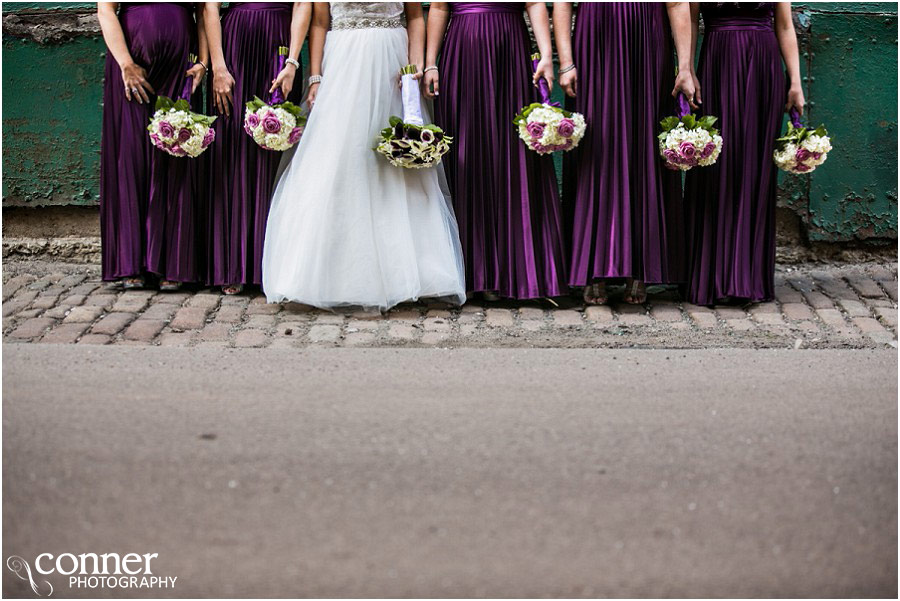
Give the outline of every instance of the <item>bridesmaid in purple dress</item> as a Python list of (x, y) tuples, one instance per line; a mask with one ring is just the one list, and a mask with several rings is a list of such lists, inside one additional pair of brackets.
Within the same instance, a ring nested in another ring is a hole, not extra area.
[[(674, 93), (681, 91), (693, 102), (692, 60), (690, 14), (687, 3), (668, 3), (668, 7), (662, 3), (582, 2), (578, 7), (573, 46), (571, 31), (572, 3), (554, 3), (554, 27), (560, 63), (560, 82), (575, 110), (584, 114), (589, 126), (580, 146), (566, 155), (564, 204), (571, 243), (569, 284), (583, 287), (586, 304), (606, 303), (608, 280), (626, 278), (625, 302), (640, 304), (646, 300), (646, 283), (663, 284), (683, 282), (683, 217), (680, 174), (665, 169), (658, 153), (659, 119), (675, 113)], [(676, 79), (672, 42), (673, 32), (678, 51), (679, 73)]]
[[(98, 3), (98, 17), (108, 50), (106, 57), (101, 152), (100, 208), (102, 244), (102, 276), (104, 280), (122, 280), (125, 288), (144, 287), (148, 274), (159, 276), (161, 290), (175, 290), (184, 282), (197, 282), (199, 274), (196, 244), (197, 218), (194, 208), (195, 165), (192, 159), (173, 157), (153, 148), (146, 129), (153, 112), (157, 94), (177, 98), (184, 89), (187, 77), (193, 77), (192, 92), (196, 91), (206, 71), (207, 54), (203, 27), (195, 22), (194, 4), (186, 3)], [(200, 61), (189, 68), (189, 56), (199, 52)], [(199, 94), (193, 94), (192, 106), (199, 107)]]
[[(772, 157), (774, 142), (780, 131), (784, 112), (794, 106), (802, 113), (805, 102), (800, 82), (799, 53), (789, 3), (704, 3), (702, 9), (705, 31), (699, 62), (699, 82), (703, 87), (704, 111), (719, 118), (718, 125), (724, 140), (722, 153), (714, 166), (688, 171), (686, 189), (689, 273), (685, 296), (688, 301), (702, 306), (722, 302), (758, 302), (771, 300), (774, 294), (775, 220), (777, 173)], [(782, 61), (788, 66), (789, 86), (784, 73)], [(692, 6), (696, 24), (698, 8)]]
[[(543, 77), (553, 84), (552, 50), (548, 15), (544, 3), (431, 3), (428, 19), (426, 68), (424, 74), (425, 94), (436, 99), (435, 122), (455, 138), (451, 150), (444, 159), (465, 257), (467, 292), (482, 292), (488, 301), (501, 297), (521, 299), (557, 296), (567, 291), (557, 182), (552, 157), (535, 154), (521, 142), (511, 119), (524, 106), (538, 100), (534, 82)], [(523, 13), (527, 9), (542, 58), (536, 73), (532, 69), (530, 42)]]
[[(245, 104), (256, 96), (271, 103), (271, 92), (279, 87), (285, 99), (298, 103), (302, 86), (294, 86), (301, 48), (308, 29), (311, 13), (311, 3), (232, 2), (220, 20), (220, 3), (206, 3), (204, 15), (209, 41), (213, 75), (212, 89), (208, 99), (209, 110), (220, 114), (215, 124), (217, 141), (210, 152), (208, 251), (209, 255), (208, 284), (222, 287), (225, 294), (237, 294), (247, 284), (260, 285), (262, 280), (261, 266), (268, 210), (281, 153), (260, 148), (243, 130)], [(284, 68), (275, 73), (275, 57), (280, 46), (289, 46), (289, 53)]]

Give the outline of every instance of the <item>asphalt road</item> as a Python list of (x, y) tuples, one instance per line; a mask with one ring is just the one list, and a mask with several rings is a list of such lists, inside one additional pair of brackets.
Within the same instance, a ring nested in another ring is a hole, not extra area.
[[(897, 596), (897, 351), (447, 350), (408, 349), (228, 350), (6, 344), (3, 348), (3, 553), (32, 559), (40, 553), (158, 553), (153, 574), (177, 577), (175, 590), (71, 589), (63, 575), (49, 575), (55, 598), (71, 596), (425, 596), (684, 596), (869, 596)], [(34, 597), (27, 584), (4, 568), (3, 595)]]

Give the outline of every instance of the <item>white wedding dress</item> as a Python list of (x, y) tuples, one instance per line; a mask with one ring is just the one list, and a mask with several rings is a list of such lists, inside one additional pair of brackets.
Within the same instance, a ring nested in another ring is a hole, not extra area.
[(465, 301), (464, 269), (459, 234), (440, 168), (414, 170), (395, 167), (373, 150), (376, 139), (392, 115), (402, 116), (399, 71), (408, 62), (408, 42), (403, 3), (331, 3), (332, 30), (327, 33), (322, 68), (323, 79), (302, 139), (275, 187), (267, 224), (263, 261), (263, 286), (268, 302), (294, 301), (323, 308), (354, 307), (385, 310), (399, 303), (434, 296), (459, 305)]

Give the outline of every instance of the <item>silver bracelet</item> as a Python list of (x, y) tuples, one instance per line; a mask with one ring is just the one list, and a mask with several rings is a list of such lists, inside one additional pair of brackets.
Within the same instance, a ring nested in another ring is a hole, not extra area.
[(423, 72), (423, 74), (433, 70), (434, 71), (439, 71), (438, 67), (435, 65), (431, 65), (433, 66), (426, 67)]
[(564, 68), (561, 68), (558, 72), (560, 75), (571, 71), (575, 69), (576, 67), (574, 63)]
[(313, 75), (309, 76), (308, 81), (309, 85), (320, 83), (323, 79), (321, 75)]
[(284, 63), (289, 64), (295, 66), (298, 70), (301, 68), (301, 64), (296, 60), (292, 58), (286, 58)]

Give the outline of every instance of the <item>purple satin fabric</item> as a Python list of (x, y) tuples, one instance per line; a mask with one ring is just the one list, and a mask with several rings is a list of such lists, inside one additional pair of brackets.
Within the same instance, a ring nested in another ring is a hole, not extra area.
[(525, 7), (524, 3), (485, 2), (484, 2), (450, 2), (451, 13), (455, 15), (472, 14), (499, 13), (512, 13), (519, 14), (523, 12)]
[[(192, 159), (173, 157), (153, 148), (146, 129), (153, 112), (155, 97), (149, 105), (126, 100), (120, 68), (109, 52), (106, 58), (101, 151), (100, 207), (102, 246), (102, 277), (106, 281), (152, 273), (169, 280), (189, 282), (198, 280), (196, 185), (197, 164)], [(158, 94), (178, 98), (186, 83), (184, 74), (190, 52), (195, 51), (195, 22), (189, 3), (147, 3), (143, 4), (124, 4), (119, 16), (127, 45), (134, 60), (147, 70), (148, 80)], [(192, 105), (198, 108), (201, 103), (200, 95), (195, 95)]]
[[(724, 140), (722, 153), (714, 166), (693, 169), (687, 173), (685, 190), (689, 247), (689, 278), (685, 290), (685, 298), (695, 304), (710, 305), (728, 298), (749, 301), (767, 301), (774, 297), (775, 222), (777, 171), (772, 159), (774, 143), (781, 127), (787, 88), (777, 39), (771, 27), (760, 27), (765, 23), (771, 24), (775, 4), (745, 6), (702, 4), (702, 12), (707, 28), (699, 60), (698, 76), (703, 87), (703, 112), (719, 117), (717, 125)], [(749, 27), (738, 26), (749, 19)]]
[[(216, 141), (207, 152), (210, 175), (208, 179), (208, 245), (209, 265), (206, 279), (209, 285), (262, 284), (262, 257), (266, 223), (276, 173), (282, 153), (262, 149), (243, 131), (244, 105), (256, 95), (265, 100), (270, 100), (269, 88), (277, 73), (276, 55), (279, 46), (289, 46), (290, 40), (291, 3), (234, 3), (225, 13), (222, 19), (223, 48), (225, 61), (235, 81), (233, 95), (235, 104), (231, 116), (219, 115), (215, 123)], [(298, 103), (302, 90), (302, 79), (295, 77), (295, 86), (287, 100)], [(217, 114), (211, 93), (207, 97), (209, 114)]]
[(239, 10), (277, 10), (290, 12), (292, 9), (292, 3), (264, 2), (237, 2), (231, 3), (226, 11)]
[(569, 283), (581, 287), (596, 279), (632, 277), (651, 283), (680, 283), (684, 277), (684, 234), (680, 175), (665, 168), (658, 151), (659, 120), (677, 112), (671, 93), (674, 83), (674, 56), (664, 3), (595, 3), (579, 3), (573, 42), (574, 61), (578, 68), (578, 95), (568, 106), (585, 115), (589, 127), (579, 146), (564, 157), (564, 204), (571, 243)]
[(538, 100), (532, 83), (531, 52), (521, 4), (502, 6), (451, 2), (453, 12), (439, 62), (442, 92), (436, 101), (436, 123), (455, 139), (444, 160), (465, 256), (467, 291), (496, 291), (504, 297), (523, 299), (559, 295), (567, 291), (557, 182), (552, 158), (531, 152), (519, 138), (510, 120), (522, 107)]

